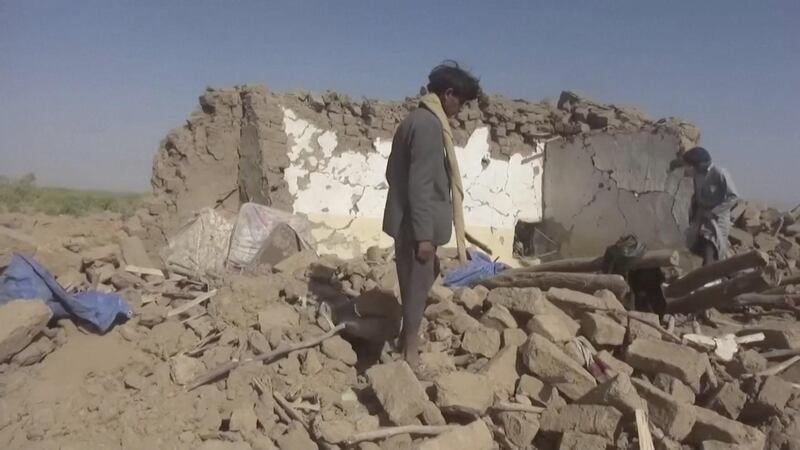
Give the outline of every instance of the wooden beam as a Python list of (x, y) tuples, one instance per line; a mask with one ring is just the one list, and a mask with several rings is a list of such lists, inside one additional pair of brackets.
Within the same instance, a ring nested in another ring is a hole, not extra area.
[(594, 274), (559, 272), (528, 272), (512, 269), (503, 272), (495, 277), (482, 281), (482, 285), (490, 289), (502, 287), (535, 287), (545, 290), (554, 287), (570, 289), (590, 294), (602, 289), (609, 289), (621, 300), (629, 291), (629, 287), (623, 276), (610, 274)]
[[(603, 256), (595, 257), (580, 257), (557, 260), (526, 267), (518, 270), (530, 272), (599, 272), (602, 270)], [(640, 269), (671, 266), (677, 266), (679, 263), (679, 252), (670, 249), (650, 250), (632, 264), (632, 269)]]
[(713, 263), (690, 272), (669, 284), (664, 290), (665, 297), (682, 297), (702, 287), (706, 284), (749, 268), (763, 268), (768, 264), (769, 260), (768, 255), (757, 250), (754, 250), (723, 260)]
[(692, 313), (716, 307), (722, 307), (732, 304), (735, 297), (742, 294), (761, 291), (778, 283), (778, 277), (775, 270), (768, 270), (747, 273), (733, 279), (708, 287), (699, 289), (687, 295), (676, 298), (666, 298), (666, 313)]

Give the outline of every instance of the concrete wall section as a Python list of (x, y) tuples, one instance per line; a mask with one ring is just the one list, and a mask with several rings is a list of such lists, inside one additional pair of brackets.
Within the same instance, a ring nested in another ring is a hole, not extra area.
[(668, 172), (670, 161), (674, 159), (680, 148), (680, 138), (677, 134), (664, 131), (647, 130), (636, 132), (611, 134), (605, 133), (590, 133), (568, 140), (548, 143), (544, 168), (544, 212), (543, 231), (560, 244), (562, 256), (598, 255), (623, 234), (634, 233), (651, 248), (683, 245), (691, 191), (691, 181), (682, 177), (682, 171)]

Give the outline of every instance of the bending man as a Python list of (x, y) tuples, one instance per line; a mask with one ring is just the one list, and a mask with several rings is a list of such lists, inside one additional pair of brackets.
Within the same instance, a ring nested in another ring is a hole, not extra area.
[(385, 176), (389, 186), (383, 221), (383, 231), (395, 239), (396, 265), (403, 312), (401, 343), (405, 359), (412, 368), (417, 368), (420, 336), (420, 326), (429, 292), (439, 271), (436, 248), (450, 241), (453, 224), (453, 212), (451, 189), (446, 152), (448, 145), (452, 154), (452, 133), (447, 119), (457, 115), (465, 103), (477, 98), (480, 84), (476, 78), (453, 62), (446, 62), (432, 70), (429, 76), (428, 94), (422, 97), (418, 108), (412, 110), (399, 126), (394, 136)]
[(736, 204), (738, 200), (736, 189), (729, 173), (724, 169), (713, 164), (709, 152), (701, 147), (694, 147), (683, 154), (683, 160), (689, 167), (687, 173), (693, 180), (694, 191), (691, 201), (689, 216), (690, 225), (687, 237), (687, 243), (690, 250), (703, 258), (703, 265), (726, 258), (728, 249), (728, 239), (731, 223), (731, 210)]

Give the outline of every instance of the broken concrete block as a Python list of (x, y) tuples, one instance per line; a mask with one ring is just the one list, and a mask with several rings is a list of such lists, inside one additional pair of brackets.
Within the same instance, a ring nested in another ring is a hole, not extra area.
[(275, 439), (278, 448), (281, 449), (304, 450), (318, 450), (319, 446), (312, 440), (308, 433), (299, 422), (294, 422), (288, 429), (286, 433), (280, 436)]
[(553, 342), (568, 342), (576, 336), (578, 324), (570, 318), (565, 318), (561, 315), (549, 314), (538, 314), (533, 316), (526, 326), (526, 330), (529, 334), (534, 333), (538, 333)]
[(527, 397), (537, 403), (554, 407), (558, 407), (567, 404), (560, 396), (556, 388), (536, 378), (523, 373), (519, 380), (515, 391), (516, 395), (521, 395)]
[(541, 290), (537, 288), (497, 288), (489, 291), (487, 298), (488, 302), (493, 305), (497, 304), (505, 307), (521, 321), (520, 323), (526, 322), (535, 314), (539, 313), (544, 314), (552, 311), (555, 307), (547, 301)]
[(494, 397), (494, 392), (491, 388), (491, 381), (485, 375), (466, 372), (452, 372), (440, 376), (435, 380), (436, 394), (436, 405), (440, 407), (442, 411), (477, 416), (483, 415), (493, 403)]
[(691, 432), (686, 438), (685, 442), (697, 444), (707, 440), (716, 440), (729, 443), (751, 445), (753, 449), (763, 449), (766, 441), (766, 437), (762, 432), (757, 429), (720, 415), (715, 412), (695, 405), (696, 420)]
[(496, 395), (500, 398), (509, 399), (514, 393), (519, 375), (517, 371), (517, 361), (518, 349), (515, 347), (505, 347), (497, 353), (481, 371), (492, 382)]
[(161, 306), (154, 302), (151, 302), (142, 307), (139, 313), (139, 324), (146, 327), (151, 328), (165, 321), (169, 310), (166, 306)]
[(710, 409), (722, 415), (735, 420), (738, 418), (747, 399), (747, 395), (739, 388), (738, 382), (729, 382), (722, 385), (712, 396), (706, 406)]
[(155, 268), (154, 264), (148, 255), (142, 241), (137, 237), (129, 236), (121, 239), (120, 245), (123, 259), (124, 259), (126, 264), (136, 266), (147, 268)]
[(454, 302), (460, 305), (470, 313), (478, 313), (482, 308), (483, 302), (487, 293), (483, 294), (483, 296), (479, 295), (474, 289), (468, 288), (462, 288), (455, 291), (453, 298)]
[(258, 313), (258, 321), (261, 332), (265, 334), (269, 333), (272, 329), (281, 330), (290, 329), (299, 325), (299, 314), (290, 306), (284, 303), (280, 303), (276, 302), (269, 305)]
[(443, 302), (431, 305), (426, 308), (424, 315), (429, 321), (433, 321), (447, 325), (451, 327), (458, 333), (463, 333), (470, 329), (480, 328), (481, 324), (475, 319), (468, 314), (458, 305), (453, 302)]
[(357, 364), (357, 356), (350, 343), (339, 336), (334, 336), (322, 342), (321, 349), (323, 353), (330, 358), (339, 360), (351, 366)]
[(635, 417), (635, 409), (647, 410), (647, 405), (637, 392), (628, 376), (624, 374), (619, 374), (609, 380), (599, 385), (580, 398), (576, 403), (583, 404), (608, 405), (615, 407), (627, 418), (631, 418)]
[(320, 416), (317, 416), (312, 425), (312, 434), (318, 439), (328, 443), (337, 443), (346, 440), (356, 432), (354, 424), (350, 421), (341, 419), (325, 420)]
[(494, 356), (499, 351), (501, 344), (500, 332), (498, 330), (484, 326), (481, 326), (465, 331), (461, 344), (461, 349), (468, 353), (484, 356), (490, 358)]
[(397, 425), (410, 425), (417, 416), (423, 412), (425, 405), (429, 400), (422, 386), (417, 379), (408, 364), (403, 361), (397, 361), (391, 363), (374, 366), (367, 370), (366, 374), (371, 387), (392, 422)]
[(46, 356), (55, 350), (56, 346), (53, 341), (43, 335), (12, 357), (11, 361), (20, 366), (28, 366), (40, 362)]
[(624, 307), (614, 298), (615, 301), (610, 301), (606, 298), (602, 298), (591, 295), (585, 293), (563, 288), (552, 288), (547, 291), (547, 299), (559, 307), (567, 310), (571, 310), (576, 312), (583, 311), (587, 309), (608, 310), (612, 310), (625, 311)]
[(746, 407), (743, 416), (749, 418), (763, 418), (769, 416), (782, 414), (785, 407), (788, 401), (794, 393), (794, 388), (792, 384), (777, 376), (770, 376), (765, 379), (758, 394)]
[(695, 404), (696, 396), (692, 389), (682, 382), (673, 376), (661, 373), (655, 376), (653, 383), (656, 387), (673, 396), (676, 400), (691, 404)]
[(543, 381), (553, 385), (562, 393), (571, 400), (575, 400), (584, 395), (597, 385), (593, 376), (557, 346), (539, 334), (532, 334), (520, 350), (523, 362), (528, 369)]
[(655, 374), (663, 372), (673, 376), (688, 384), (695, 392), (699, 392), (701, 378), (709, 364), (707, 356), (685, 346), (668, 342), (639, 338), (631, 343), (626, 352), (626, 362), (633, 367), (646, 373)]
[(612, 440), (616, 434), (622, 417), (621, 413), (613, 406), (570, 404), (556, 409), (552, 408), (543, 412), (540, 418), (540, 430), (546, 432), (577, 432), (598, 435)]
[(759, 249), (765, 252), (773, 252), (780, 243), (779, 239), (770, 235), (766, 233), (759, 233), (754, 239), (755, 246)]
[(421, 367), (424, 371), (425, 375), (425, 379), (433, 379), (442, 374), (451, 372), (456, 370), (453, 357), (443, 352), (424, 352), (420, 354), (420, 359)]
[(558, 450), (607, 450), (610, 444), (610, 441), (600, 436), (589, 434), (573, 432), (566, 432), (562, 434), (559, 443)]
[(245, 405), (241, 405), (234, 409), (231, 415), (229, 423), (229, 431), (239, 431), (246, 435), (256, 432), (257, 426), (257, 417), (254, 408), (252, 404)]
[(419, 450), (462, 450), (466, 449), (485, 450), (491, 450), (494, 446), (492, 435), (488, 427), (482, 420), (478, 419), (468, 425), (459, 427), (441, 434), (439, 436), (423, 441), (419, 446)]
[(42, 300), (12, 300), (0, 306), (0, 363), (4, 362), (23, 349), (44, 329), (52, 316), (52, 311)]
[(313, 250), (307, 249), (290, 256), (272, 267), (275, 272), (282, 273), (299, 277), (304, 275), (306, 270), (310, 264), (316, 262), (319, 258)]
[(625, 307), (624, 306), (613, 292), (607, 289), (603, 289), (596, 291), (593, 295), (599, 298), (604, 301), (608, 309), (624, 311)]
[(754, 240), (753, 235), (748, 232), (735, 227), (732, 227), (730, 230), (729, 238), (731, 242), (744, 248), (754, 248)]
[(616, 321), (604, 315), (596, 313), (586, 313), (581, 316), (581, 333), (585, 336), (595, 345), (600, 346), (618, 346), (622, 345), (627, 331), (625, 327), (620, 324)]
[(480, 321), (483, 325), (497, 330), (502, 332), (506, 329), (519, 327), (517, 323), (510, 311), (502, 305), (494, 305), (481, 317)]
[(503, 330), (502, 335), (503, 347), (518, 347), (522, 345), (527, 340), (528, 336), (523, 330), (516, 328), (512, 329), (507, 329)]
[(434, 284), (429, 294), (429, 298), (433, 303), (448, 302), (452, 300), (454, 296), (454, 292), (449, 288), (445, 286), (437, 284)]
[(500, 424), (505, 432), (506, 437), (514, 444), (522, 448), (528, 448), (531, 444), (539, 430), (539, 425), (538, 416), (533, 414), (520, 412), (503, 412), (498, 414), (498, 419)]
[(622, 373), (630, 377), (633, 373), (633, 368), (624, 362), (614, 357), (612, 354), (605, 350), (600, 350), (594, 357), (595, 361), (601, 364), (615, 373)]
[(647, 403), (650, 421), (661, 429), (667, 436), (678, 441), (682, 441), (691, 431), (695, 421), (695, 415), (694, 406), (679, 401), (674, 398), (665, 392), (657, 388), (648, 382), (633, 378), (631, 381), (640, 396)]
[(179, 385), (185, 385), (191, 382), (206, 371), (206, 366), (201, 360), (183, 355), (178, 355), (170, 360), (170, 371), (174, 382)]
[(751, 349), (737, 352), (732, 360), (726, 364), (726, 371), (734, 377), (739, 378), (746, 374), (752, 374), (766, 369), (768, 362), (765, 357), (764, 357), (755, 350)]
[(628, 324), (628, 338), (630, 342), (634, 341), (641, 338), (651, 340), (658, 341), (662, 340), (662, 335), (658, 332), (656, 328), (647, 323), (643, 323), (637, 320), (629, 319)]

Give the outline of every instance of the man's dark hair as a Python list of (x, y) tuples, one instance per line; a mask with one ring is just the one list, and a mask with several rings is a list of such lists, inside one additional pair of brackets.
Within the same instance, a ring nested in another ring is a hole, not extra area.
[(711, 162), (711, 157), (709, 152), (705, 148), (701, 147), (694, 147), (684, 153), (682, 158), (687, 164), (692, 165), (696, 165), (700, 163), (704, 163)]
[(427, 86), (427, 91), (442, 95), (448, 89), (452, 88), (455, 95), (465, 101), (469, 101), (477, 99), (480, 93), (479, 79), (463, 68), (456, 62), (451, 60), (446, 60), (432, 70), (428, 76), (429, 82)]

